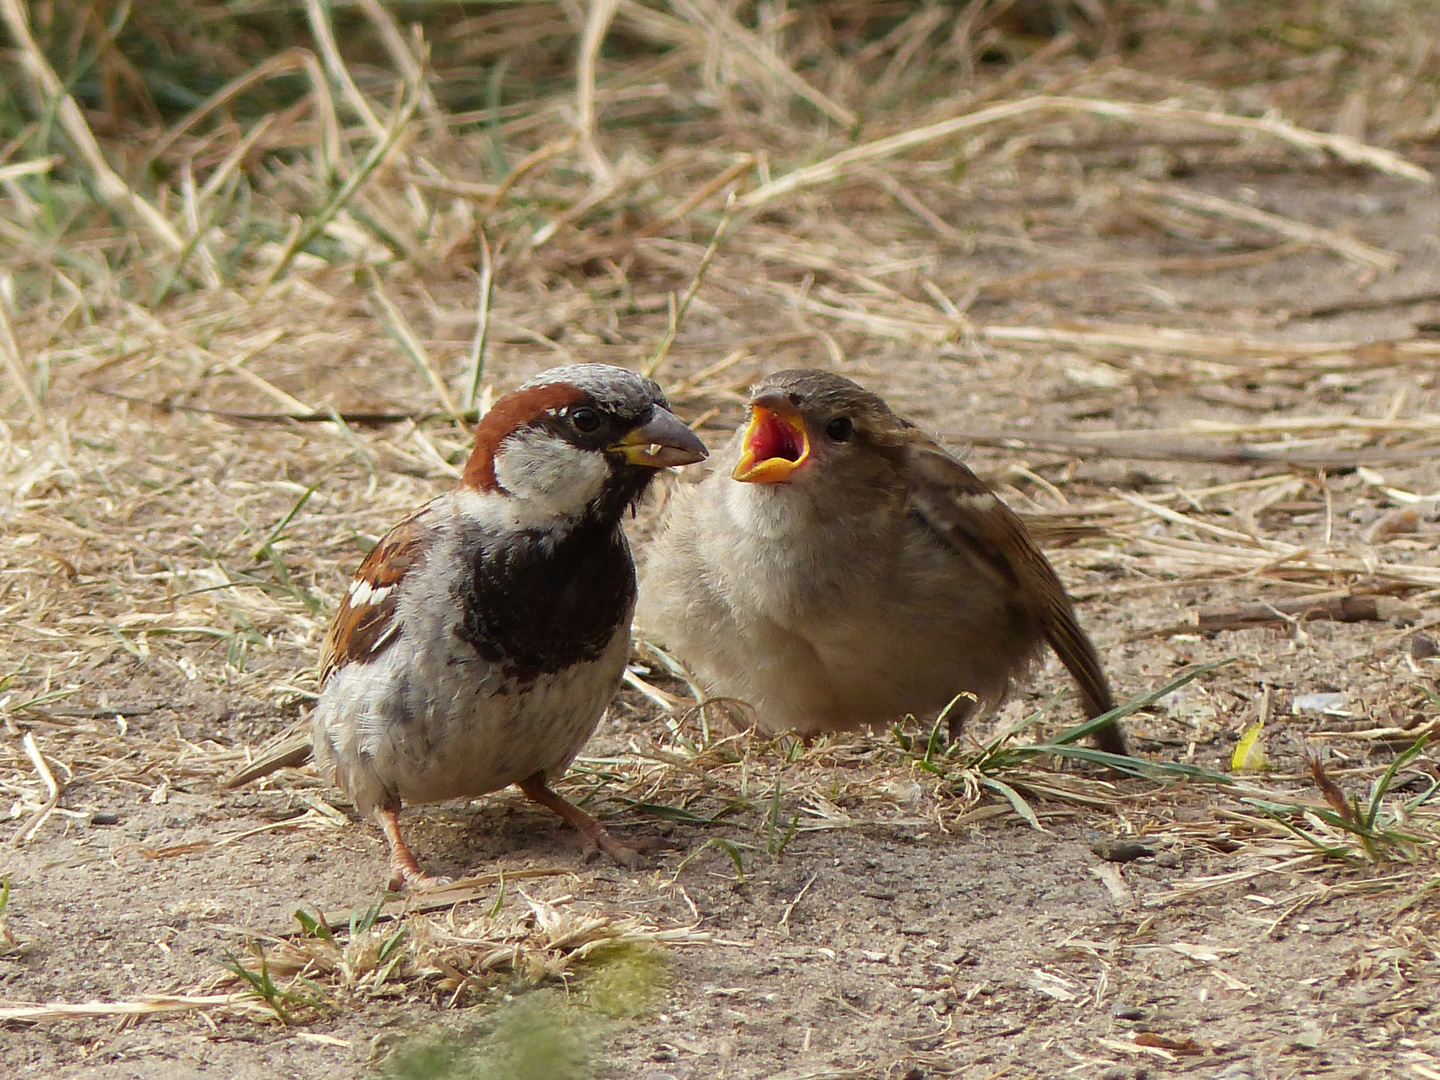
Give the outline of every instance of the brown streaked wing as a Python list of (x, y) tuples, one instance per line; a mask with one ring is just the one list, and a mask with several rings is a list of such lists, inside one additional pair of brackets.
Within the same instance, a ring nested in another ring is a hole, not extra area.
[(402, 580), (418, 562), (433, 541), (434, 529), (421, 523), (423, 508), (393, 527), (363, 560), (355, 575), (354, 582), (364, 582), (380, 599), (353, 605), (354, 584), (342, 600), (323, 642), (320, 675), (321, 686), (337, 668), (349, 663), (367, 661), (379, 655), (394, 640), (394, 614)]
[[(1053, 568), (1033, 543), (1019, 518), (964, 465), (931, 440), (924, 440), (908, 453), (907, 468), (912, 479), (911, 503), (933, 531), (952, 547), (963, 547), (979, 556), (996, 574), (1017, 586), (1017, 596), (1078, 685), (1087, 715), (1093, 717), (1114, 708), (1113, 696), (1095, 648), (1075, 617), (1072, 605)], [(1095, 733), (1097, 741), (1106, 751), (1125, 754), (1124, 741), (1114, 726)]]

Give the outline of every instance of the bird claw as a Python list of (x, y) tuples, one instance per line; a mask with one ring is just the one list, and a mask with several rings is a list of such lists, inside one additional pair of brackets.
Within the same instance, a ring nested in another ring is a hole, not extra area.
[(594, 839), (594, 845), (587, 851), (586, 862), (594, 861), (602, 853), (618, 864), (632, 871), (645, 869), (650, 866), (650, 861), (642, 852), (650, 847), (642, 842), (632, 847), (618, 841), (602, 830), (598, 830)]
[(447, 876), (427, 874), (417, 869), (413, 871), (407, 868), (395, 868), (388, 884), (389, 891), (397, 893), (421, 893), (453, 884), (453, 879)]
[(618, 864), (630, 870), (635, 871), (646, 869), (650, 867), (650, 860), (638, 850), (612, 841), (610, 846), (605, 849), (605, 854)]

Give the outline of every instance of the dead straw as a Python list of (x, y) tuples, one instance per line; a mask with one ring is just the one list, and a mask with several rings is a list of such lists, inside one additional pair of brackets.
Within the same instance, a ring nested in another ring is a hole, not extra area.
[(340, 187), (309, 221), (296, 220), (294, 230), (262, 283), (262, 289), (270, 286), (285, 273), (298, 253), (327, 227), (335, 216), (350, 200), (384, 161), (396, 144), (418, 104), (418, 97), (410, 96), (393, 115), (391, 123)]
[(464, 411), (467, 415), (475, 411), (484, 370), (490, 330), (491, 309), (494, 287), (494, 263), (488, 238), (482, 229), (478, 234), (481, 262), (478, 278), (478, 295), (476, 323), (468, 364), (469, 372), (463, 404)]
[(47, 423), (46, 414), (25, 370), (7, 311), (4, 298), (0, 296), (0, 352), (13, 385), (24, 401), (34, 420), (43, 428)]
[(1267, 136), (1302, 150), (1326, 152), (1348, 162), (1424, 184), (1435, 183), (1430, 172), (1388, 151), (1364, 145), (1346, 136), (1307, 131), (1280, 119), (1242, 117), (1136, 103), (1061, 97), (1039, 96), (993, 106), (974, 113), (921, 127), (837, 153), (824, 161), (794, 171), (746, 194), (740, 201), (740, 208), (753, 209), (798, 191), (841, 179), (859, 166), (903, 154), (910, 150), (990, 125), (1050, 113), (1091, 115), (1134, 123), (1151, 122), (1166, 126), (1192, 124)]
[(73, 143), (93, 175), (97, 189), (103, 198), (119, 209), (132, 211), (171, 251), (180, 251), (185, 243), (168, 220), (120, 178), (109, 165), (94, 135), (74, 99), (68, 93), (31, 34), (26, 8), (17, 0), (0, 0), (0, 12), (13, 39), (19, 46), (21, 61), (45, 97), (51, 101), (64, 131)]
[(58, 806), (62, 791), (62, 787), (57, 781), (39, 749), (32, 732), (26, 731), (22, 737), (22, 746), (44, 784), (47, 792), (47, 797), (45, 801), (16, 833), (11, 841), (11, 846), (19, 846), (35, 835), (40, 828)]
[(642, 369), (643, 375), (653, 378), (662, 368), (681, 325), (732, 220), (734, 201), (733, 194), (728, 201), (723, 215), (715, 230), (686, 291), (677, 304), (672, 299), (667, 329), (653, 357)]
[(307, 19), (320, 51), (327, 75), (339, 85), (347, 102), (368, 129), (373, 140), (379, 144), (386, 143), (390, 136), (386, 126), (381, 122), (359, 90), (341, 56), (328, 13), (320, 0), (303, 0)]
[(612, 168), (597, 145), (595, 135), (596, 111), (596, 66), (600, 50), (609, 27), (616, 14), (618, 0), (595, 0), (590, 5), (585, 21), (576, 71), (576, 133), (579, 148), (597, 182), (608, 185), (612, 178)]
[(70, 1003), (65, 1002), (23, 1003), (0, 1002), (0, 1020), (28, 1023), (46, 1023), (83, 1018), (120, 1018), (155, 1016), (216, 1009), (235, 1012), (246, 1017), (262, 1012), (250, 995), (241, 993), (206, 995), (147, 995), (134, 1001)]
[(1398, 266), (1399, 258), (1394, 253), (1382, 250), (1329, 229), (1323, 229), (1225, 199), (1187, 190), (1176, 186), (1140, 181), (1129, 184), (1129, 190), (1139, 194), (1264, 228), (1290, 240), (1330, 250), (1360, 265), (1383, 272), (1391, 272)]

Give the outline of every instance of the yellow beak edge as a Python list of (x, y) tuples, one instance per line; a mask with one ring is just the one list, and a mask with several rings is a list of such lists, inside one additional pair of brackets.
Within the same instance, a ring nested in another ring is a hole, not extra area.
[[(752, 405), (752, 416), (743, 439), (743, 452), (731, 476), (738, 482), (769, 484), (785, 482), (810, 456), (810, 443), (803, 420), (797, 415), (788, 415), (760, 405)], [(785, 443), (799, 448), (798, 456), (793, 459), (770, 452), (774, 447), (777, 424), (789, 430), (780, 434), (793, 433), (793, 440), (786, 438)]]

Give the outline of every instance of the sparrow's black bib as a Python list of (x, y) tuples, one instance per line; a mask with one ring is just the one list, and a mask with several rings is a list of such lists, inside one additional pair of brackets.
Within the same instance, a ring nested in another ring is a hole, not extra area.
[(457, 598), (462, 610), (461, 639), (470, 644), (481, 658), (498, 666), (505, 678), (524, 683), (600, 657), (629, 620), (636, 594), (636, 574), (629, 547), (617, 521), (589, 519), (557, 537), (532, 531), (502, 541), (478, 536), (464, 554), (468, 572), (462, 576)]

